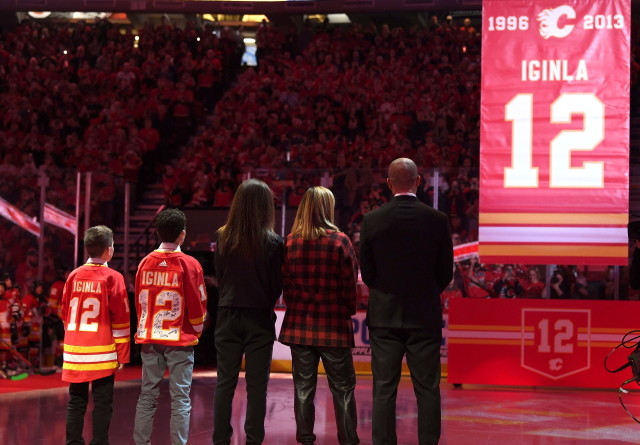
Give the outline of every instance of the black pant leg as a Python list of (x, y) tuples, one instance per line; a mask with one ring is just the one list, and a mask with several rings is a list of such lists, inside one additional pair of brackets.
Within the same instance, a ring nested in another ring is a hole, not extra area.
[(232, 403), (238, 379), (243, 353), (243, 341), (241, 335), (241, 322), (238, 308), (220, 307), (218, 311), (215, 334), (215, 343), (217, 354), (217, 378), (214, 396), (213, 443), (217, 445), (225, 445), (230, 443), (233, 430), (231, 425)]
[(91, 383), (94, 408), (92, 414), (93, 438), (90, 445), (109, 445), (108, 435), (110, 422), (112, 417), (113, 407), (113, 396), (115, 375), (112, 375), (96, 380)]
[(292, 358), (292, 371), (295, 389), (294, 398), (294, 409), (296, 424), (296, 440), (301, 443), (313, 443), (317, 437), (313, 432), (315, 420), (315, 409), (314, 400), (316, 391), (318, 366), (320, 357), (318, 352), (313, 346), (297, 345), (290, 345)]
[(441, 434), (441, 403), (440, 392), (441, 368), (440, 361), (441, 331), (416, 330), (407, 330), (406, 353), (408, 366), (410, 371), (418, 406), (418, 436), (420, 445), (437, 445)]
[(264, 425), (266, 413), (266, 405), (268, 384), (269, 380), (273, 346), (275, 339), (275, 315), (272, 310), (256, 309), (243, 309), (244, 318), (245, 343), (244, 345), (245, 357), (247, 404), (245, 424), (246, 445), (261, 444), (264, 440), (265, 432)]
[(66, 445), (84, 445), (85, 443), (82, 434), (83, 433), (84, 419), (88, 402), (89, 382), (83, 382), (81, 383), (70, 383), (69, 388), (69, 393), (70, 397), (67, 410), (66, 433)]
[(404, 341), (400, 331), (396, 329), (369, 327), (369, 334), (372, 353), (373, 392), (372, 437), (374, 445), (397, 445), (396, 424), (396, 410), (397, 388), (401, 377), (402, 359), (404, 355)]
[(357, 433), (357, 412), (354, 392), (356, 384), (356, 379), (351, 348), (346, 347), (336, 348), (318, 348), (321, 356), (324, 367), (327, 373), (328, 383), (333, 396), (333, 402), (339, 441), (340, 445), (354, 445), (360, 443)]

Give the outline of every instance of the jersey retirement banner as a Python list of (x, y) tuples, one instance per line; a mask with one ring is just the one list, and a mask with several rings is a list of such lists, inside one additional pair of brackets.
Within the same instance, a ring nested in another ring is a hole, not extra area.
[(481, 132), (481, 166), (479, 252), (484, 263), (627, 265), (628, 256), (627, 224), (628, 220), (630, 19), (630, 0), (601, 0), (537, 1), (483, 0)]

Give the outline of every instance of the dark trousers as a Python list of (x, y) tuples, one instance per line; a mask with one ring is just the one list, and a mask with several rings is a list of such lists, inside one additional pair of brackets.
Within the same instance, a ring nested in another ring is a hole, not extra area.
[(396, 426), (396, 406), (397, 388), (401, 375), (402, 359), (405, 353), (417, 401), (418, 413), (418, 440), (420, 445), (434, 445), (438, 443), (441, 432), (440, 371), (440, 357), (441, 331), (417, 329), (369, 328), (370, 343), (372, 350), (373, 393), (372, 437), (374, 445), (397, 445)]
[(217, 352), (217, 380), (214, 397), (214, 421), (213, 444), (218, 445), (229, 445), (233, 430), (231, 426), (232, 402), (239, 375), (243, 353), (245, 358), (247, 403), (245, 423), (246, 444), (262, 444), (265, 435), (264, 424), (266, 413), (266, 399), (273, 345), (275, 338), (275, 315), (273, 310), (244, 308), (219, 307), (218, 311), (215, 334), (215, 344)]
[(115, 376), (111, 375), (106, 377), (89, 382), (75, 383), (70, 383), (69, 388), (70, 399), (68, 403), (66, 430), (66, 445), (81, 445), (85, 444), (82, 434), (84, 425), (84, 419), (88, 403), (89, 393), (89, 387), (90, 383), (94, 407), (92, 413), (93, 438), (90, 443), (92, 445), (109, 445), (108, 433), (112, 412), (113, 393)]
[(351, 445), (360, 443), (357, 433), (357, 416), (354, 392), (356, 381), (351, 349), (346, 347), (318, 347), (303, 345), (290, 345), (292, 357), (292, 370), (295, 389), (294, 408), (296, 424), (296, 440), (302, 444), (313, 443), (316, 438), (313, 432), (314, 428), (315, 412), (314, 398), (316, 393), (318, 366), (321, 357), (327, 375), (329, 387), (333, 396), (333, 402), (338, 434), (338, 442), (342, 445)]

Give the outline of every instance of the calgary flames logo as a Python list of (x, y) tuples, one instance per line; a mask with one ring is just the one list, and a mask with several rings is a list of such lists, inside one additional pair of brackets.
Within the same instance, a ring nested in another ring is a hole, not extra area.
[(552, 371), (559, 371), (562, 369), (563, 365), (563, 360), (560, 358), (555, 358), (550, 360), (549, 361), (549, 369)]
[(551, 37), (562, 38), (567, 37), (574, 29), (575, 25), (565, 23), (562, 27), (559, 26), (560, 18), (565, 17), (568, 19), (576, 19), (576, 11), (570, 6), (564, 5), (559, 7), (551, 9), (546, 9), (537, 15), (537, 19), (540, 23), (540, 34), (545, 40)]

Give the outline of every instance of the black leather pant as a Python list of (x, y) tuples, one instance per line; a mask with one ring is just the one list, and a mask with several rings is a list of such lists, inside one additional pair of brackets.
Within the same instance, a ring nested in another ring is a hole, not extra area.
[(354, 392), (356, 383), (351, 348), (341, 347), (318, 347), (303, 345), (291, 345), (293, 376), (295, 388), (294, 408), (296, 423), (296, 441), (305, 444), (313, 444), (316, 438), (313, 432), (315, 417), (314, 399), (316, 390), (319, 361), (321, 357), (327, 375), (329, 387), (333, 395), (333, 401), (338, 434), (339, 445), (354, 445), (360, 442), (356, 431), (357, 423), (357, 416)]

